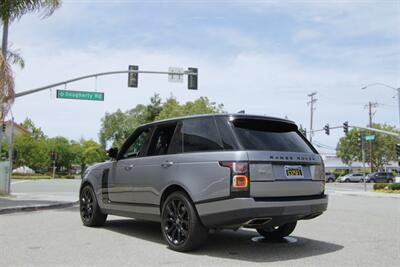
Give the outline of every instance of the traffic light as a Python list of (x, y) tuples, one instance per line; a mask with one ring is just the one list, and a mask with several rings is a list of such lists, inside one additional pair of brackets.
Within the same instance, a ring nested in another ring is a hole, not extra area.
[(363, 140), (364, 136), (363, 132), (359, 132), (358, 135), (357, 142), (358, 140), (358, 144), (361, 148), (363, 145)]
[(188, 68), (188, 71), (191, 73), (195, 73), (195, 75), (191, 74), (188, 74), (188, 89), (193, 90), (197, 90), (198, 88), (198, 69), (196, 68)]
[(400, 157), (400, 144), (396, 144), (396, 153), (397, 157)]
[(343, 124), (343, 130), (346, 136), (348, 133), (348, 129), (349, 125), (348, 127), (348, 121), (345, 121)]
[(4, 121), (2, 124), (2, 132), (5, 133), (6, 131), (6, 124)]
[[(137, 88), (138, 86), (138, 73), (136, 72), (129, 72), (128, 75), (128, 87), (132, 87)], [(136, 65), (129, 65), (129, 70), (139, 70), (139, 67)]]
[(329, 124), (326, 124), (323, 129), (324, 129), (326, 135), (330, 135), (330, 129)]

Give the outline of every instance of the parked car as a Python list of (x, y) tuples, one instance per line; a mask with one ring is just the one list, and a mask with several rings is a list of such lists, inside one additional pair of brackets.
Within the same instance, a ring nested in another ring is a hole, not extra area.
[(329, 183), (331, 183), (335, 182), (336, 178), (335, 174), (330, 172), (326, 172), (325, 175), (325, 181)]
[(339, 180), (341, 182), (364, 182), (364, 174), (360, 173), (351, 173), (340, 177)]
[(324, 192), (324, 165), (321, 157), (315, 149), (304, 137), (293, 122), (276, 118), (238, 114), (221, 114), (184, 117), (150, 123), (138, 127), (120, 148), (111, 148), (108, 153), (112, 160), (90, 167), (83, 178), (80, 190), (80, 213), (83, 224), (87, 226), (101, 226), (106, 220), (108, 214), (130, 217), (160, 222), (163, 236), (170, 248), (179, 251), (188, 251), (196, 248), (205, 242), (210, 229), (237, 229), (242, 226), (256, 229), (260, 235), (272, 239), (281, 238), (291, 234), (299, 220), (312, 219), (322, 214), (327, 208), (328, 199)]
[(371, 173), (366, 176), (366, 182), (379, 183), (393, 183), (395, 179), (395, 176), (390, 172), (373, 172), (375, 173)]

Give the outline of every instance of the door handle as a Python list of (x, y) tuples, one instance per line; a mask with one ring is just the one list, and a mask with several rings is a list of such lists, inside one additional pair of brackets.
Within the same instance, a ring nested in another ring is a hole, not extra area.
[(130, 164), (132, 165), (126, 166), (123, 168), (127, 171), (128, 171), (132, 170), (134, 167), (134, 165)]
[(169, 167), (173, 165), (173, 162), (171, 161), (166, 161), (162, 163), (161, 166), (165, 168)]

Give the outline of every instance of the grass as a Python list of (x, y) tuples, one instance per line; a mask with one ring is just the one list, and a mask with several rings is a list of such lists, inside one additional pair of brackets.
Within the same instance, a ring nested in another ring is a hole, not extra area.
[(374, 192), (390, 193), (399, 193), (400, 195), (400, 190), (395, 190), (381, 189), (376, 189), (378, 190), (374, 190)]
[(21, 176), (17, 175), (13, 175), (12, 178), (13, 179), (24, 179), (28, 180), (45, 179), (49, 179), (53, 178), (51, 176), (43, 175), (30, 175), (32, 176), (25, 175)]
[[(34, 175), (12, 175), (12, 179), (17, 179), (30, 180), (47, 179), (52, 179), (52, 176), (48, 175), (38, 175), (32, 174)], [(59, 179), (74, 179), (74, 176), (70, 175), (66, 176), (67, 175), (56, 175), (56, 178)]]

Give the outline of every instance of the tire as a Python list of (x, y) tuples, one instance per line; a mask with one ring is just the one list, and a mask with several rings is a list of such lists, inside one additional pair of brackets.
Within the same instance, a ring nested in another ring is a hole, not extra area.
[(293, 222), (282, 225), (275, 229), (273, 228), (258, 228), (256, 229), (258, 233), (267, 239), (274, 240), (278, 240), (291, 234), (294, 230), (297, 224), (297, 221)]
[(201, 222), (193, 205), (188, 195), (180, 191), (176, 191), (169, 195), (164, 202), (162, 206), (161, 219), (161, 229), (164, 237), (170, 249), (181, 252), (193, 250), (201, 246), (207, 240), (208, 230)]
[(360, 181), (358, 182), (363, 183), (364, 181), (364, 179), (360, 179)]
[(333, 183), (334, 181), (334, 179), (329, 178), (328, 181), (328, 183)]
[(350, 183), (350, 179), (346, 179), (345, 181), (346, 183)]
[(81, 190), (80, 195), (80, 214), (82, 222), (85, 226), (91, 227), (95, 227), (102, 226), (105, 222), (107, 218), (107, 214), (104, 214), (101, 210), (98, 204), (93, 188), (89, 184)]
[(375, 179), (370, 179), (369, 182), (371, 183), (375, 183)]
[(387, 183), (393, 183), (393, 179), (389, 178), (387, 181)]

